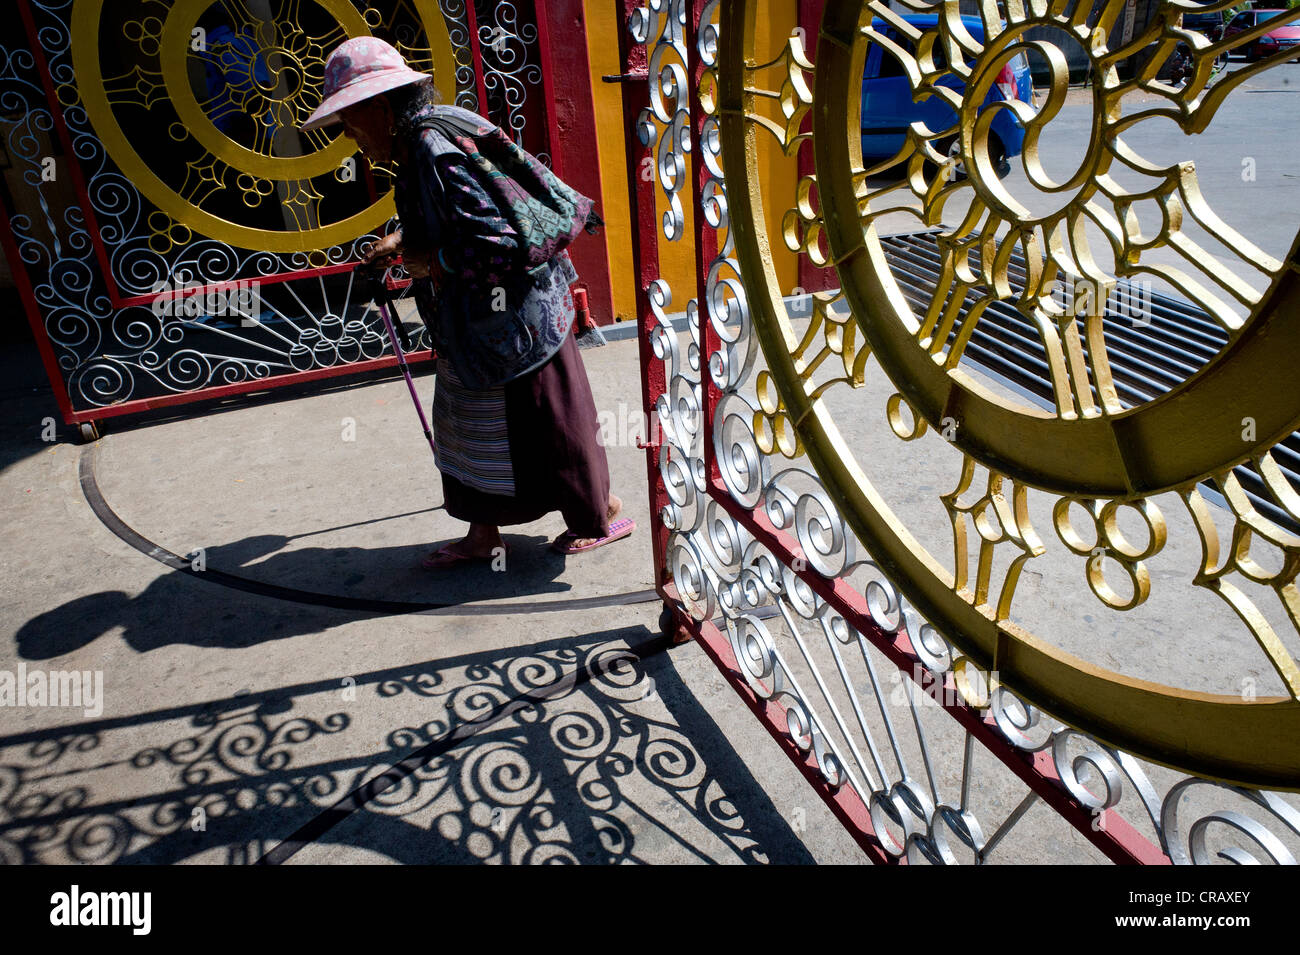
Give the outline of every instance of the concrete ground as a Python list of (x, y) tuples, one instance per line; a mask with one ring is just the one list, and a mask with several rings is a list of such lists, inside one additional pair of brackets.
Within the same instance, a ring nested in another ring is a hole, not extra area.
[[(415, 566), (422, 554), (460, 529), (442, 510), (439, 479), (400, 378), (139, 426), (113, 425), (95, 445), (79, 445), (62, 425), (55, 443), (40, 440), (44, 419), (58, 416), (32, 349), (6, 351), (7, 411), (0, 423), (0, 627), (0, 670), (103, 671), (102, 712), (35, 706), (0, 709), (0, 859), (27, 862), (251, 862), (276, 849), (275, 862), (526, 862), (858, 862), (862, 855), (696, 645), (667, 648), (658, 631), (659, 602), (586, 606), (577, 601), (646, 590), (652, 583), (643, 452), (636, 450), (637, 360), (633, 341), (585, 352), (599, 407), (607, 412), (614, 486), (639, 526), (634, 537), (583, 557), (561, 558), (545, 546), (563, 527), (558, 515), (508, 532), (509, 566), (430, 573)], [(80, 485), (79, 466), (92, 475), (106, 505), (142, 538), (207, 570), (183, 573), (127, 544), (95, 516)], [(290, 591), (424, 605), (470, 602), (466, 607), (417, 612), (340, 609), (283, 599)], [(361, 783), (398, 764), (400, 784), (337, 808)], [(285, 588), (271, 596), (234, 589), (224, 574)], [(546, 602), (528, 614), (510, 608)], [(427, 399), (433, 378), (419, 377)]]
[[(441, 509), (440, 484), (401, 379), (381, 380), (132, 426), (119, 422), (92, 446), (76, 443), (69, 428), (47, 443), (40, 432), (57, 413), (32, 349), (3, 351), (6, 412), (0, 424), (0, 628), (0, 672), (99, 671), (103, 696), (81, 707), (0, 707), (0, 858), (20, 862), (541, 862), (863, 862), (866, 858), (696, 644), (670, 647), (660, 634), (652, 576), (643, 452), (638, 449), (636, 343), (627, 339), (584, 353), (606, 434), (615, 487), (639, 526), (635, 536), (588, 555), (562, 558), (546, 546), (563, 528), (558, 515), (508, 531), (508, 565), (429, 573), (416, 566), (421, 555), (461, 530)], [(1028, 603), (1071, 649), (1124, 670), (1134, 659), (1098, 624), (1068, 556), (1049, 562), (1069, 600), (1049, 603), (1031, 590)], [(1049, 810), (1036, 805), (999, 847), (996, 862), (1102, 862), (1101, 854)], [(918, 450), (907, 467), (877, 477), (919, 531), (941, 532), (942, 517), (923, 505), (942, 480), (942, 453)], [(971, 803), (989, 833), (1017, 807), (1027, 790), (981, 750)], [(922, 707), (920, 715), (943, 791), (960, 788), (962, 736), (940, 710)], [(1202, 624), (1194, 647), (1185, 642), (1177, 675), (1196, 687), (1218, 636)], [(1168, 649), (1201, 609), (1162, 607), (1149, 644)], [(854, 447), (887, 442), (882, 421), (845, 415)], [(909, 737), (906, 701), (895, 688), (898, 727)], [(904, 756), (919, 766), (915, 740), (903, 739)], [(419, 376), (426, 401), (433, 380)]]

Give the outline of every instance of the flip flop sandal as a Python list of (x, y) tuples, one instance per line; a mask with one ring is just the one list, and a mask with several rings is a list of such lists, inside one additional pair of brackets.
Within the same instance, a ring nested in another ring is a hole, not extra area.
[(636, 527), (635, 522), (630, 519), (623, 519), (612, 522), (609, 526), (609, 533), (604, 537), (598, 539), (589, 544), (580, 547), (574, 546), (572, 542), (581, 539), (578, 535), (566, 530), (553, 544), (551, 548), (563, 554), (570, 555), (590, 551), (623, 538), (630, 536)]
[[(494, 553), (486, 556), (481, 556), (461, 553), (451, 549), (460, 542), (456, 541), (447, 544), (435, 552), (423, 558), (420, 563), (422, 568), (431, 570), (442, 569), (464, 564), (486, 563), (495, 560), (498, 555)], [(510, 550), (508, 544), (505, 548), (505, 555), (508, 559)]]

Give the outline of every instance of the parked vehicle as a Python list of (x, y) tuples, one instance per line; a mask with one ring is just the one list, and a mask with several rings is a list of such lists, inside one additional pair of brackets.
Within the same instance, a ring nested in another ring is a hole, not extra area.
[[(1284, 49), (1300, 46), (1300, 23), (1293, 21), (1272, 30), (1241, 49), (1247, 60), (1256, 60)], [(1223, 35), (1229, 37), (1247, 30), (1263, 21), (1276, 18), (1289, 11), (1280, 9), (1255, 9), (1240, 12), (1230, 20), (1224, 28)], [(1297, 49), (1297, 59), (1300, 59), (1300, 49)]]
[[(910, 84), (899, 62), (878, 44), (873, 44), (868, 53), (862, 87), (862, 151), (865, 158), (877, 160), (895, 155), (902, 148), (907, 130), (917, 120), (936, 132), (952, 129), (958, 121), (955, 112), (936, 95), (914, 102)], [(990, 126), (989, 153), (1000, 179), (1010, 172), (1009, 159), (1021, 153), (1025, 131), (1010, 110), (999, 108)], [(1033, 104), (1034, 96), (1029, 64), (1023, 52), (1009, 62), (998, 77), (980, 108), (981, 113), (996, 103), (1014, 99)], [(911, 52), (911, 43), (884, 20), (874, 19), (872, 28)], [(936, 14), (905, 15), (906, 22), (922, 31), (935, 28), (938, 18)], [(983, 23), (978, 17), (964, 16), (962, 20), (967, 32), (978, 42), (984, 42)], [(934, 144), (939, 153), (955, 155), (960, 146), (956, 134), (948, 134)], [(962, 93), (965, 85), (960, 77), (948, 73), (938, 83)]]
[(1200, 33), (1213, 41), (1220, 39), (1223, 34), (1225, 23), (1225, 15), (1223, 10), (1209, 13), (1184, 13), (1182, 19), (1182, 25), (1184, 29)]

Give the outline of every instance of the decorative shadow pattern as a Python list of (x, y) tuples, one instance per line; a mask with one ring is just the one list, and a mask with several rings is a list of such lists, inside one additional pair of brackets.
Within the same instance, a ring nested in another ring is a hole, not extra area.
[[(646, 662), (620, 643), (590, 637), (271, 691), (190, 707), (0, 739), (0, 858), (14, 863), (171, 863), (191, 859), (239, 864), (254, 862), (380, 771), (418, 753), (418, 767), (335, 826), (320, 829), (318, 845), (303, 847), (305, 861), (327, 846), (353, 847), (404, 862), (647, 862), (644, 851), (682, 853), (701, 861), (810, 861), (804, 849), (728, 751), (726, 742), (677, 681), (671, 665)], [(376, 753), (372, 727), (390, 711), (410, 714), (414, 708), (428, 718), (390, 730)], [(140, 735), (168, 740), (130, 750)], [(725, 767), (733, 782), (722, 783), (714, 765)]]

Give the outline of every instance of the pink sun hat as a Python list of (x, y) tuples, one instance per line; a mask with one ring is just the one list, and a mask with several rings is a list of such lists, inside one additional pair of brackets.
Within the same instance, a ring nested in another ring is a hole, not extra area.
[(323, 101), (302, 126), (302, 132), (337, 123), (339, 111), (381, 93), (406, 85), (433, 78), (428, 74), (412, 70), (401, 55), (393, 46), (375, 37), (354, 37), (339, 45), (326, 60)]

